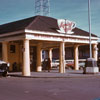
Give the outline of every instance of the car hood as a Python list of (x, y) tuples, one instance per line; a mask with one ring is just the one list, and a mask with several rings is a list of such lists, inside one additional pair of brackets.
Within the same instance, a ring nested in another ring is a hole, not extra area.
[(0, 64), (6, 63), (7, 64), (6, 62), (0, 60)]

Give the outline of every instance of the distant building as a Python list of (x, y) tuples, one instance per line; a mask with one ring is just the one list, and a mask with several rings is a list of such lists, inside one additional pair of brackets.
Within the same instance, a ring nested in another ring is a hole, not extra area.
[[(89, 45), (85, 45), (83, 46), (79, 46), (79, 59), (85, 59), (89, 58)], [(73, 60), (74, 58), (74, 47), (66, 47), (65, 50), (65, 60), (70, 60), (68, 59)], [(59, 54), (58, 56), (59, 52), (59, 49), (57, 48), (55, 49), (53, 49), (53, 59), (55, 60), (59, 59)], [(84, 48), (84, 49), (83, 50), (83, 48)]]

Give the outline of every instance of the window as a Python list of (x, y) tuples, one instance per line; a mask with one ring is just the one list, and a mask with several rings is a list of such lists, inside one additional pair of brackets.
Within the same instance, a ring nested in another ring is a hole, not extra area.
[(10, 45), (10, 53), (15, 53), (16, 50), (14, 49), (16, 49), (15, 46), (16, 45)]

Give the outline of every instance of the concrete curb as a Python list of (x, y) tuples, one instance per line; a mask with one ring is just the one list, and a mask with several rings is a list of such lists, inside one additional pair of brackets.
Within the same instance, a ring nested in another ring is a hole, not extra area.
[(25, 76), (12, 74), (8, 74), (7, 76), (16, 77), (29, 78), (83, 78), (96, 77), (100, 77), (100, 74), (90, 74), (76, 75), (71, 75), (57, 76), (44, 76), (40, 75), (42, 76), (36, 75), (32, 76), (34, 75), (29, 76)]

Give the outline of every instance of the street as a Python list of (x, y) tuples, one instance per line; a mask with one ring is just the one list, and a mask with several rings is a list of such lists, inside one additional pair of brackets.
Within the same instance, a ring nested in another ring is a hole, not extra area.
[(16, 77), (12, 77), (8, 76), (10, 77), (0, 77), (0, 100), (100, 100), (100, 78), (99, 76), (95, 77), (90, 77), (76, 78), (78, 77), (72, 78), (30, 78)]

